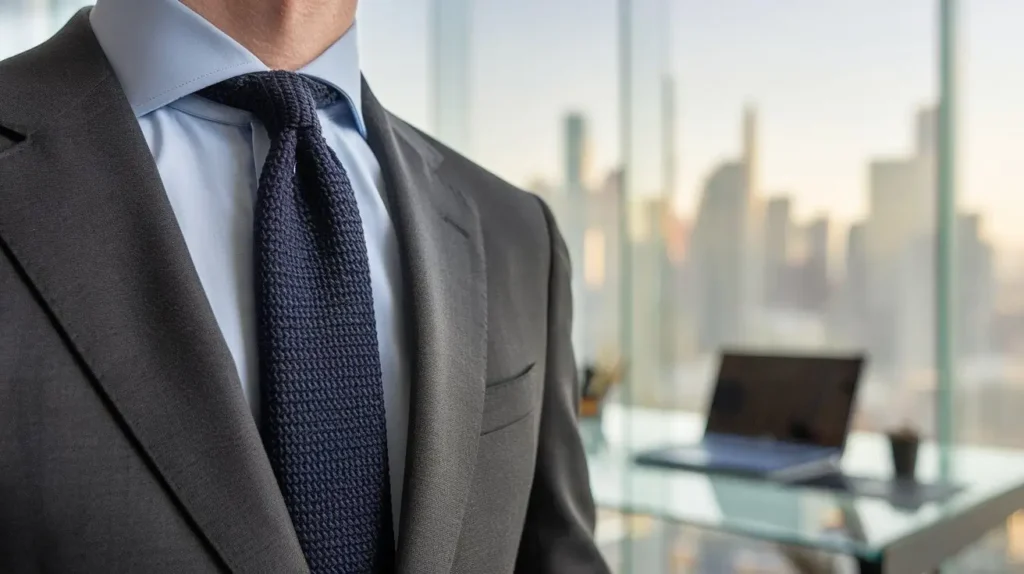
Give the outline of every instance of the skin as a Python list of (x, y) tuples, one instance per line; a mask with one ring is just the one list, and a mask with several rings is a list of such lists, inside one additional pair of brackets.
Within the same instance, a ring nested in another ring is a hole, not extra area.
[(272, 69), (295, 71), (312, 61), (327, 49), (349, 29), (355, 18), (357, 0), (179, 0), (184, 4), (246, 48)]

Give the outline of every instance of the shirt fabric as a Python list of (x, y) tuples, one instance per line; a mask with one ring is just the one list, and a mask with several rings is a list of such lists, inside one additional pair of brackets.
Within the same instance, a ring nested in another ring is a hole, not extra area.
[[(98, 0), (90, 15), (93, 30), (124, 91), (155, 160), (166, 193), (214, 315), (236, 365), (244, 393), (256, 421), (260, 411), (253, 266), (253, 221), (258, 179), (270, 145), (266, 130), (250, 113), (211, 102), (195, 94), (198, 90), (238, 75), (269, 69), (252, 53), (177, 0)], [(409, 368), (402, 299), (402, 273), (395, 230), (382, 198), (383, 182), (381, 168), (367, 142), (361, 107), (361, 77), (355, 24), (335, 43), (299, 72), (331, 85), (345, 95), (344, 101), (318, 111), (324, 137), (346, 170), (355, 192), (368, 252), (387, 421), (387, 436), (394, 521), (397, 539), (408, 426)]]

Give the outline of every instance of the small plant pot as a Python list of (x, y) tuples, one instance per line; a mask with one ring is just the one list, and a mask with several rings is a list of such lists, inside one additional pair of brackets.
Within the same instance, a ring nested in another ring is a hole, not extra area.
[(888, 434), (891, 449), (894, 475), (897, 480), (914, 480), (916, 473), (916, 466), (920, 440), (916, 433), (903, 431)]

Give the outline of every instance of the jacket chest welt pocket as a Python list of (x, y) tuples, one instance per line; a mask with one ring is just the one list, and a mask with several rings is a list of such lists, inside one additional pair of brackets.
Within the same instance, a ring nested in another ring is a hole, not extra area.
[(487, 384), (485, 391), (484, 409), (481, 426), (481, 435), (497, 431), (521, 421), (531, 414), (541, 403), (541, 374), (535, 363), (532, 363), (518, 374), (506, 379)]

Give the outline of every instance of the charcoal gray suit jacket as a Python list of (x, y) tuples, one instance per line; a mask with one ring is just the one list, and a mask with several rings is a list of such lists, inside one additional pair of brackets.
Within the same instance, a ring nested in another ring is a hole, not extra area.
[[(0, 572), (288, 573), (308, 570), (229, 354), (197, 276), (144, 137), (82, 11), (45, 45), (0, 63)], [(363, 100), (371, 144), (384, 170), (390, 212), (399, 232), (414, 348), (407, 467), (397, 550), (399, 572), (413, 574), (606, 573), (592, 537), (594, 514), (587, 469), (576, 426), (577, 384), (570, 342), (571, 306), (567, 250), (544, 203), (495, 177), (392, 116), (364, 88)]]

